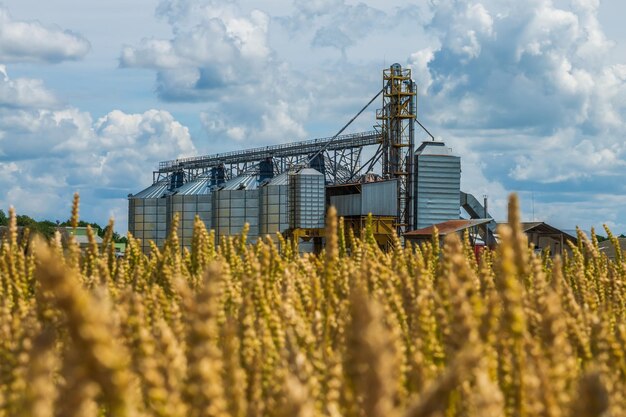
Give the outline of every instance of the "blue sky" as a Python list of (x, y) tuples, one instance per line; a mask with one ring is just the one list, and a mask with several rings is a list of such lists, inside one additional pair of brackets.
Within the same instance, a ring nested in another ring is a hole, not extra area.
[[(126, 232), (127, 194), (139, 191), (151, 182), (152, 172), (160, 160), (331, 135), (380, 89), (382, 68), (396, 61), (413, 69), (419, 88), (418, 118), (462, 157), (462, 189), (478, 196), (489, 195), (491, 209), (496, 218), (504, 218), (507, 193), (517, 191), (522, 198), (524, 220), (543, 220), (562, 228), (610, 226), (615, 232), (626, 234), (626, 33), (623, 27), (626, 3), (618, 0), (415, 0), (376, 0), (361, 2), (345, 0), (196, 0), (76, 1), (5, 0), (0, 7), (0, 206), (41, 219), (65, 219), (69, 216), (72, 192), (81, 192), (81, 217), (102, 223), (114, 215), (119, 231)], [(353, 130), (369, 130), (374, 122), (373, 108), (356, 121)]]

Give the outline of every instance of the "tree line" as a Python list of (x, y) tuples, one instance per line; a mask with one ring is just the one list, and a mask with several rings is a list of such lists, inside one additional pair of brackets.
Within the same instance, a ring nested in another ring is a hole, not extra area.
[[(26, 215), (16, 215), (17, 226), (20, 227), (28, 228), (31, 232), (39, 234), (48, 239), (54, 236), (56, 230), (60, 227), (72, 227), (70, 218), (62, 222), (58, 221), (54, 222), (49, 220), (38, 221)], [(92, 230), (100, 237), (104, 237), (108, 230), (109, 226), (103, 227), (94, 222), (90, 223), (82, 220), (78, 222), (78, 227), (84, 227), (91, 226)], [(127, 243), (127, 238), (114, 231), (112, 232), (113, 240), (117, 243)], [(9, 222), (9, 218), (4, 211), (0, 209), (0, 226), (8, 226)]]

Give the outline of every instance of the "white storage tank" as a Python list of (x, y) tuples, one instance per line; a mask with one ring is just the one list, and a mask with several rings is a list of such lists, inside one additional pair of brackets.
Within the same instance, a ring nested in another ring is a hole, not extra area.
[(256, 174), (245, 174), (228, 181), (222, 187), (212, 192), (212, 228), (215, 230), (217, 242), (223, 236), (232, 236), (240, 234), (245, 223), (249, 223), (248, 242), (255, 242), (259, 233), (259, 200), (258, 179)]
[(161, 247), (164, 243), (167, 235), (166, 224), (166, 200), (164, 197), (168, 190), (169, 183), (168, 180), (162, 180), (137, 193), (138, 194), (128, 196), (129, 202), (128, 229), (131, 234), (136, 238), (141, 240), (141, 247), (144, 253), (148, 254), (150, 251), (150, 241), (154, 241), (157, 246)]
[(179, 242), (182, 247), (190, 248), (192, 240), (195, 221), (195, 217), (197, 214), (204, 223), (207, 230), (211, 229), (212, 206), (211, 187), (211, 178), (206, 176), (187, 183), (172, 192), (174, 193), (167, 196), (167, 231), (170, 232), (174, 216), (177, 215), (179, 220), (177, 231)]
[(452, 149), (447, 147), (443, 142), (430, 141), (422, 143), (415, 153), (415, 199), (414, 210), (416, 230), (449, 220), (456, 220), (460, 218), (460, 190), (461, 168), (460, 157), (453, 154)]
[(289, 173), (288, 186), (289, 224), (291, 228), (312, 229), (325, 228), (325, 178), (323, 174), (316, 170), (311, 168), (304, 168), (297, 171)]
[(289, 228), (288, 193), (288, 181), (289, 177), (287, 172), (283, 172), (264, 184), (259, 188), (259, 236), (263, 236), (269, 235), (276, 241), (276, 233), (279, 232), (284, 235)]

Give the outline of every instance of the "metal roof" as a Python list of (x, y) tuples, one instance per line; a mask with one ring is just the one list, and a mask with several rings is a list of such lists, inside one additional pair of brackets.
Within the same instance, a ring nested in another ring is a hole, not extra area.
[(211, 193), (211, 180), (207, 177), (203, 177), (187, 183), (175, 190), (175, 194), (180, 195), (206, 195)]
[[(74, 238), (76, 242), (80, 245), (86, 245), (90, 244), (88, 236), (84, 235), (74, 235)], [(95, 234), (94, 238), (95, 242), (99, 245), (103, 243), (103, 239)]]
[(522, 222), (521, 224), (524, 232), (534, 229), (543, 224), (545, 224), (542, 222)]
[(228, 181), (219, 189), (224, 190), (253, 190), (258, 188), (258, 180), (256, 174), (243, 174)]
[(405, 233), (404, 236), (408, 238), (420, 238), (432, 236), (435, 226), (437, 228), (439, 236), (443, 236), (477, 226), (483, 225), (488, 223), (493, 219), (460, 219), (458, 220), (450, 220), (420, 229)]
[(452, 152), (452, 148), (447, 147), (444, 142), (430, 141), (424, 141), (418, 148), (415, 153), (416, 155), (420, 155), (424, 156), (428, 155), (447, 156), (455, 156)]
[[(546, 234), (562, 234), (566, 237), (573, 241), (577, 241), (577, 237), (572, 235), (566, 231), (558, 229), (543, 222), (521, 222), (522, 230), (526, 233), (530, 232), (534, 232)], [(500, 224), (508, 224), (506, 223), (497, 223)]]
[(265, 184), (267, 186), (271, 186), (288, 185), (288, 181), (289, 175), (287, 171), (285, 171), (281, 173), (272, 178), (269, 182)]
[(304, 168), (296, 172), (296, 175), (308, 175), (320, 176), (324, 175), (320, 172), (312, 168)]
[[(611, 240), (607, 240), (599, 243), (599, 250), (607, 255), (608, 258), (615, 260), (616, 258), (616, 249)], [(622, 253), (626, 251), (626, 238), (618, 238), (620, 249)]]
[(162, 180), (150, 186), (134, 195), (128, 197), (131, 198), (142, 199), (159, 198), (163, 196), (168, 190), (168, 180)]

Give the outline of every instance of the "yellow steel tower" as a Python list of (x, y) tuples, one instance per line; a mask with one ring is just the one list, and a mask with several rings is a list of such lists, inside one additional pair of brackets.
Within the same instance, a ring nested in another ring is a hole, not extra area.
[(413, 210), (414, 152), (414, 123), (416, 116), (416, 85), (412, 79), (410, 69), (403, 69), (401, 65), (396, 63), (383, 70), (383, 106), (377, 112), (376, 116), (380, 123), (383, 153), (382, 174), (388, 178), (396, 178), (398, 188), (397, 217), (398, 233), (401, 234), (414, 228)]

